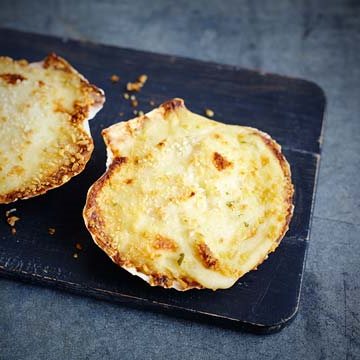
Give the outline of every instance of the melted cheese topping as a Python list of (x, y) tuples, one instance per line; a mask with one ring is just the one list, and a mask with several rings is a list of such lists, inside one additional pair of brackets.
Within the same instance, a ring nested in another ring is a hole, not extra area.
[(288, 165), (279, 151), (280, 147), (267, 135), (252, 128), (227, 125), (206, 119), (187, 110), (180, 99), (176, 99), (142, 117), (114, 125), (103, 132), (110, 160), (108, 171), (89, 191), (87, 204), (84, 211), (85, 221), (96, 242), (119, 264), (133, 273), (139, 275), (151, 284), (183, 290), (194, 287), (215, 289), (230, 287), (240, 277), (263, 261), (267, 254), (275, 249), (287, 229), (292, 210), (291, 198), (293, 192)]
[(82, 171), (92, 152), (93, 146), (87, 122), (101, 108), (104, 101), (104, 96), (102, 91), (91, 85), (64, 60), (52, 54), (42, 63), (29, 64), (25, 61), (17, 61), (0, 56), (0, 203), (4, 203), (41, 194), (51, 188), (61, 185), (75, 175)]

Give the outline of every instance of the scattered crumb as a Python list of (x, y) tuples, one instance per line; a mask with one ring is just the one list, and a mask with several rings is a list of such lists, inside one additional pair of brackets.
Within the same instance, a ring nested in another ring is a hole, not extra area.
[(16, 216), (12, 215), (11, 214), (16, 211), (16, 208), (13, 208), (5, 212), (6, 218), (7, 223), (8, 223), (11, 228), (11, 231), (12, 235), (15, 235), (17, 231), (16, 230), (15, 225), (18, 220), (20, 220), (20, 218)]
[(214, 115), (214, 111), (208, 108), (206, 108), (205, 111), (205, 115), (208, 117), (213, 117)]
[(138, 114), (138, 110), (134, 109), (136, 110), (133, 110), (134, 115), (137, 115)]
[(145, 74), (143, 74), (138, 77), (138, 82), (143, 83), (141, 84), (145, 84), (146, 80), (147, 82), (148, 76)]
[(132, 99), (131, 102), (131, 106), (133, 107), (137, 107), (138, 105), (138, 100), (134, 99)]
[(78, 258), (78, 254), (76, 253), (74, 253), (73, 255), (73, 259), (74, 257), (75, 259)]
[(11, 216), (7, 218), (7, 220), (8, 224), (12, 227), (14, 227), (16, 222), (19, 220), (20, 220), (20, 218), (16, 216)]
[(119, 115), (119, 116), (123, 116), (124, 114), (124, 112), (120, 112)]
[(54, 228), (50, 228), (52, 227), (48, 228), (48, 232), (50, 235), (54, 235), (56, 231), (56, 229)]
[(134, 91), (139, 92), (146, 82), (148, 78), (148, 76), (144, 74), (143, 74), (139, 76), (135, 82), (128, 82), (126, 87), (128, 91)]
[(7, 216), (5, 217), (9, 217), (11, 213), (15, 212), (16, 210), (16, 208), (13, 208), (11, 209), (7, 211), (6, 211), (5, 215)]
[(82, 245), (80, 243), (76, 243), (75, 245), (76, 249), (81, 250), (83, 249)]
[(142, 84), (140, 82), (136, 82), (132, 83), (130, 82), (128, 83), (127, 84), (126, 89), (129, 91), (134, 91), (139, 92), (142, 87)]
[(113, 74), (110, 78), (110, 79), (112, 83), (116, 83), (120, 81), (120, 77), (117, 75)]
[(123, 96), (127, 101), (129, 98), (129, 94), (128, 93), (124, 93)]
[(130, 97), (130, 100), (136, 100), (136, 97), (133, 93)]
[(143, 116), (144, 114), (145, 113), (141, 110), (139, 110), (138, 113), (139, 116)]
[(155, 106), (155, 102), (152, 100), (149, 101), (150, 106)]

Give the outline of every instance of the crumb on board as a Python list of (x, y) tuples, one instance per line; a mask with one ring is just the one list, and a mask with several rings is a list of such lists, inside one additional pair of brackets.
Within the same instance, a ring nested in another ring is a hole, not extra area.
[(128, 81), (126, 88), (129, 91), (134, 91), (139, 92), (142, 87), (142, 84), (138, 82), (133, 82), (135, 83), (129, 82)]
[(74, 257), (75, 259), (78, 258), (78, 254), (76, 253), (74, 253), (73, 255), (73, 259)]
[(123, 116), (124, 114), (124, 112), (119, 112), (119, 116)]
[(16, 230), (15, 226), (16, 222), (20, 220), (20, 217), (14, 215), (10, 215), (16, 211), (16, 208), (11, 208), (13, 209), (10, 209), (5, 212), (6, 218), (6, 220), (8, 224), (11, 228), (11, 231), (12, 235), (15, 235), (17, 231)]
[(54, 235), (56, 231), (56, 229), (51, 227), (49, 227), (48, 230), (48, 232), (50, 235)]
[(146, 82), (148, 78), (149, 77), (145, 74), (143, 74), (139, 76), (135, 82), (128, 82), (126, 88), (128, 91), (132, 91), (139, 92)]
[(114, 74), (112, 75), (111, 75), (110, 79), (112, 83), (116, 83), (120, 81), (120, 77), (118, 75)]
[(130, 96), (129, 95), (128, 93), (124, 93), (123, 95), (124, 99), (128, 100)]
[(83, 248), (81, 244), (80, 243), (76, 243), (75, 246), (77, 250), (82, 250)]
[(214, 115), (214, 111), (208, 108), (206, 108), (205, 111), (205, 115), (208, 117), (213, 117)]
[(19, 220), (20, 220), (20, 218), (16, 216), (11, 216), (7, 217), (7, 223), (12, 227), (14, 227), (16, 222)]
[(132, 99), (131, 102), (131, 106), (133, 107), (137, 107), (138, 105), (138, 100), (136, 99)]
[(144, 114), (145, 113), (141, 110), (138, 111), (138, 116), (143, 116)]
[(134, 109), (136, 110), (133, 110), (133, 114), (136, 115), (138, 114), (138, 110)]
[(143, 74), (139, 76), (137, 80), (139, 80), (137, 81), (143, 84), (145, 84), (148, 79), (148, 76), (145, 74)]
[(150, 107), (151, 106), (155, 106), (155, 101), (151, 100), (149, 102)]

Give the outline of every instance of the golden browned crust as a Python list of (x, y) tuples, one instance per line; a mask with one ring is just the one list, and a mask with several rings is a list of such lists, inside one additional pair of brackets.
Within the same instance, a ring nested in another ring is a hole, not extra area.
[(218, 265), (218, 261), (214, 256), (210, 249), (206, 243), (201, 242), (197, 244), (197, 249), (199, 256), (201, 259), (203, 263), (206, 268), (215, 269), (217, 269)]
[[(13, 202), (19, 199), (25, 199), (44, 194), (49, 190), (58, 187), (62, 185), (69, 180), (74, 176), (82, 172), (90, 158), (94, 147), (92, 139), (89, 137), (85, 144), (78, 144), (77, 151), (78, 156), (76, 161), (68, 166), (63, 166), (56, 172), (50, 175), (39, 184), (34, 184), (30, 187), (26, 187), (3, 195), (0, 194), (0, 205), (1, 203), (5, 204)], [(84, 131), (84, 135), (88, 136), (87, 135)]]
[(0, 74), (0, 78), (4, 80), (7, 83), (13, 85), (24, 80), (26, 80), (26, 78), (20, 74), (6, 73), (4, 74)]
[(51, 68), (58, 70), (59, 70), (70, 73), (74, 72), (73, 68), (72, 68), (66, 60), (60, 57), (54, 53), (50, 53), (44, 60), (43, 65), (44, 69)]
[(164, 249), (173, 251), (177, 250), (177, 244), (171, 239), (167, 237), (160, 235), (162, 234), (157, 234), (153, 243), (153, 247), (156, 249)]
[[(294, 189), (291, 178), (291, 171), (288, 163), (281, 151), (280, 145), (266, 134), (261, 132), (257, 130), (254, 134), (260, 137), (264, 142), (271, 150), (275, 156), (278, 160), (283, 171), (286, 182), (285, 199), (285, 203), (287, 206), (287, 210), (286, 219), (279, 237), (275, 242), (270, 252), (273, 252), (278, 246), (285, 235), (289, 228), (290, 222), (292, 218), (294, 207), (293, 203)], [(267, 256), (259, 262), (257, 266), (259, 266), (267, 257)]]
[(182, 99), (176, 98), (171, 100), (170, 100), (160, 105), (160, 108), (164, 109), (165, 114), (173, 111), (179, 109), (177, 108), (185, 107), (184, 102)]
[[(102, 212), (97, 202), (97, 198), (102, 189), (111, 178), (113, 173), (117, 171), (128, 159), (124, 158), (115, 157), (107, 170), (103, 176), (95, 182), (89, 190), (83, 213), (85, 223), (95, 242), (112, 260), (116, 264), (142, 277), (145, 275), (148, 283), (152, 286), (160, 286), (166, 288), (173, 288), (175, 284), (177, 290), (203, 289), (204, 287), (192, 278), (186, 277), (175, 278), (172, 274), (159, 273), (150, 271), (146, 265), (136, 264), (131, 260), (126, 258), (126, 254), (120, 254), (113, 245), (105, 230), (105, 225), (102, 216)], [(273, 252), (277, 248), (288, 229), (293, 212), (293, 200), (294, 188), (291, 181), (291, 174), (289, 165), (281, 151), (281, 147), (272, 139), (266, 134), (254, 128), (254, 134), (260, 137), (278, 160), (286, 180), (286, 190), (285, 201), (287, 205), (287, 210), (286, 219), (280, 235), (275, 242), (269, 253)], [(196, 243), (195, 250), (205, 267), (216, 270), (218, 266), (219, 262), (213, 254), (207, 244), (203, 242)], [(180, 99), (173, 99), (159, 106), (168, 116), (170, 112), (175, 111), (180, 107), (184, 107), (184, 102)], [(220, 171), (233, 164), (217, 152), (213, 154), (213, 162), (216, 168)], [(162, 238), (160, 234), (153, 244), (156, 249), (164, 248), (171, 249), (171, 239)], [(252, 270), (256, 269), (268, 256), (267, 253)], [(155, 146), (160, 147), (164, 146), (164, 141), (162, 141)], [(189, 197), (195, 196), (195, 192), (190, 192)]]
[(153, 275), (152, 273), (150, 280), (150, 284), (154, 286), (160, 286), (166, 288), (167, 288), (171, 287), (173, 282), (172, 281), (169, 277), (165, 275), (159, 274), (154, 273)]
[[(75, 103), (71, 112), (59, 107), (56, 111), (68, 114), (71, 122), (71, 125), (74, 129), (75, 143), (71, 144), (77, 148), (68, 155), (70, 157), (69, 161), (54, 172), (29, 185), (28, 184), (18, 189), (5, 194), (0, 194), (0, 203), (9, 203), (21, 199), (25, 199), (40, 195), (45, 193), (49, 190), (60, 186), (69, 180), (74, 176), (82, 172), (90, 158), (94, 147), (92, 138), (84, 129), (84, 123), (89, 117), (91, 110), (101, 106), (104, 103), (105, 97), (102, 90), (91, 84), (76, 71), (67, 61), (53, 53), (46, 57), (42, 63), (42, 67), (46, 69), (51, 68), (55, 70), (67, 72), (70, 76), (76, 76), (80, 81), (80, 91), (82, 95), (81, 100)], [(0, 78), (11, 84), (15, 84), (27, 79), (20, 74), (0, 74)], [(23, 67), (30, 65), (24, 60), (20, 60), (16, 61), (6, 57), (7, 60), (15, 63)], [(45, 85), (43, 81), (38, 82), (39, 88)], [(66, 156), (66, 150), (63, 155)]]
[[(151, 286), (161, 286), (165, 288), (172, 288), (175, 282), (180, 286), (179, 290), (187, 290), (195, 288), (202, 290), (203, 286), (190, 277), (184, 277), (177, 279), (168, 274), (160, 274), (155, 272), (151, 272), (146, 266), (136, 265), (133, 262), (126, 258), (125, 254), (120, 254), (116, 248), (112, 246), (111, 240), (105, 230), (105, 225), (100, 207), (97, 203), (97, 197), (102, 189), (111, 178), (113, 173), (117, 171), (128, 159), (125, 157), (114, 158), (107, 171), (89, 189), (85, 206), (83, 212), (83, 217), (87, 228), (92, 236), (94, 241), (111, 259), (114, 263), (124, 268), (146, 275)], [(165, 238), (160, 236), (161, 247), (175, 246), (170, 239)], [(155, 242), (156, 246), (160, 244)]]
[(233, 164), (231, 162), (227, 160), (227, 159), (217, 152), (216, 151), (213, 155), (213, 162), (217, 170), (221, 171), (228, 167), (229, 167)]
[(122, 266), (125, 261), (116, 249), (110, 248), (111, 244), (110, 240), (104, 231), (104, 224), (99, 207), (97, 203), (97, 195), (105, 184), (111, 177), (117, 168), (127, 161), (127, 157), (120, 157), (114, 159), (107, 170), (102, 177), (97, 180), (90, 188), (87, 195), (87, 198), (83, 213), (86, 225), (92, 235), (95, 242), (102, 249), (117, 263)]

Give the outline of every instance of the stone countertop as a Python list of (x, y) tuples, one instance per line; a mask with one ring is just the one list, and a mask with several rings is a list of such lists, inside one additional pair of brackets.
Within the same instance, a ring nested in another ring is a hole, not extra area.
[(0, 3), (0, 26), (121, 46), (218, 62), (308, 79), (317, 82), (325, 91), (328, 103), (327, 107), (324, 142), (311, 236), (299, 313), (292, 324), (279, 333), (268, 336), (257, 336), (138, 310), (48, 289), (0, 279), (0, 359), (11, 359), (244, 359), (360, 359), (360, 219), (360, 2), (353, 0), (342, 1), (328, 0), (308, 1), (292, 0), (245, 1), (179, 0), (175, 2), (166, 0), (154, 1), (39, 1), (11, 0)]

